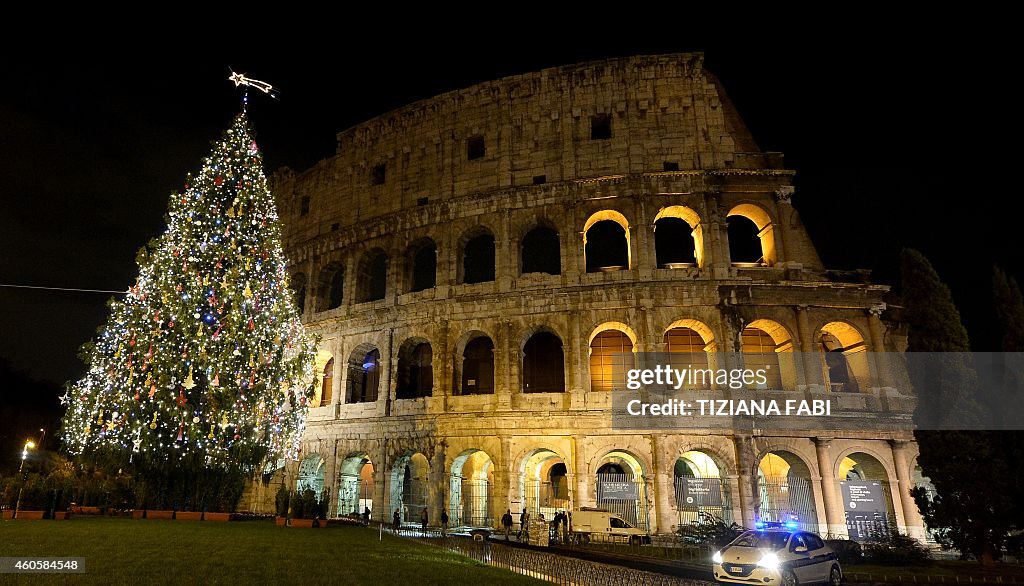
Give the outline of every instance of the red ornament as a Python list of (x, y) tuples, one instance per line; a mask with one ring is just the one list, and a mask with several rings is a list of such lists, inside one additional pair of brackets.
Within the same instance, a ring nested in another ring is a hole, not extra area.
[(223, 177), (219, 176), (216, 176), (214, 180), (214, 184), (217, 186), (221, 186), (223, 183)]
[(178, 405), (181, 407), (185, 407), (187, 403), (187, 399), (185, 395), (184, 394), (183, 390), (179, 390), (179, 396), (177, 400)]

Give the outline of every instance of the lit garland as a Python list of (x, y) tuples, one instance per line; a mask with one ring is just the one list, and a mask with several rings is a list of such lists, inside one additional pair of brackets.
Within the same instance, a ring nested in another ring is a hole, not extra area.
[(306, 334), (289, 289), (276, 208), (262, 168), (262, 159), (243, 111), (215, 147), (196, 177), (189, 176), (183, 191), (170, 196), (168, 230), (138, 254), (139, 277), (123, 300), (111, 301), (109, 319), (95, 341), (82, 348), (90, 369), (84, 378), (69, 387), (63, 427), (64, 442), (74, 455), (105, 449), (123, 455), (126, 462), (142, 451), (149, 461), (174, 461), (186, 456), (198, 456), (209, 466), (255, 467), (266, 458), (295, 458), (314, 386), (315, 338)]

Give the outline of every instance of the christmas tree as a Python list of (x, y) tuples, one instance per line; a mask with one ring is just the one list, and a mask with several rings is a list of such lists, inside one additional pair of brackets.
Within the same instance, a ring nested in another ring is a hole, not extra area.
[(262, 160), (244, 110), (213, 148), (198, 174), (188, 178), (183, 190), (170, 196), (167, 230), (138, 254), (139, 276), (124, 298), (111, 301), (109, 319), (94, 341), (82, 347), (89, 373), (68, 388), (62, 402), (68, 404), (62, 431), (66, 448), (72, 453), (132, 470), (141, 481), (161, 484), (163, 493), (175, 482), (200, 482), (204, 474), (249, 473), (264, 461), (295, 456), (314, 382), (315, 339), (305, 333), (289, 288), (276, 209), (262, 167)]

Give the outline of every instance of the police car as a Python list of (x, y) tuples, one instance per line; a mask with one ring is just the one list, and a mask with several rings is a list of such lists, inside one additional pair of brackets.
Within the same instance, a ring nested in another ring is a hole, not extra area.
[(824, 584), (839, 586), (842, 582), (842, 571), (834, 551), (815, 533), (796, 530), (794, 524), (788, 526), (769, 526), (745, 532), (713, 555), (713, 573), (716, 581), (724, 583), (794, 586), (801, 584)]

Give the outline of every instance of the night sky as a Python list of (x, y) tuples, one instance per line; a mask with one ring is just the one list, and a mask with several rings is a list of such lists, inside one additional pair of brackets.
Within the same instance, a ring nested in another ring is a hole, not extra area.
[[(502, 76), (591, 59), (646, 53), (705, 51), (707, 68), (719, 76), (762, 150), (785, 152), (787, 167), (797, 171), (795, 202), (827, 267), (839, 269), (872, 268), (876, 282), (895, 284), (898, 253), (904, 245), (922, 249), (952, 288), (977, 348), (992, 348), (995, 337), (990, 297), (991, 267), (999, 263), (1021, 279), (1024, 261), (1007, 204), (1020, 196), (999, 183), (1013, 166), (996, 139), (1008, 121), (1012, 97), (989, 84), (1002, 75), (994, 59), (935, 39), (916, 43), (882, 33), (857, 42), (841, 37), (803, 38), (785, 33), (766, 36), (743, 47), (731, 43), (604, 43), (579, 40), (546, 47), (521, 40), (504, 46), (424, 43), (417, 39), (377, 58), (360, 43), (338, 40), (317, 47), (178, 55), (165, 45), (162, 56), (132, 49), (94, 50), (79, 46), (56, 61), (5, 57), (0, 75), (0, 283), (123, 291), (136, 277), (135, 251), (163, 231), (167, 197), (199, 163), (238, 109), (237, 91), (226, 81), (229, 66), (282, 88), (279, 104), (256, 96), (250, 112), (269, 173), (282, 164), (300, 170), (333, 153), (338, 131), (409, 102)], [(0, 289), (0, 361), (56, 386), (85, 373), (76, 351), (105, 320), (107, 294)]]

